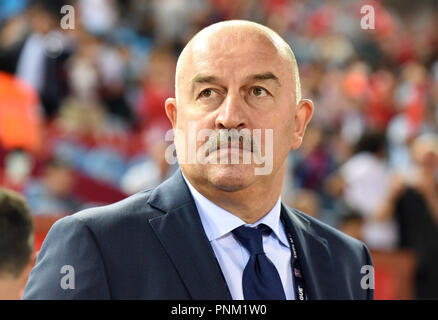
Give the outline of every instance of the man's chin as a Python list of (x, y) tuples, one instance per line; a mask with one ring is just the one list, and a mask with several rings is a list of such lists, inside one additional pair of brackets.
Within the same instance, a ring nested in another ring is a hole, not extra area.
[(254, 167), (250, 165), (236, 164), (217, 164), (215, 165), (210, 165), (208, 176), (208, 179), (210, 183), (219, 189), (232, 192), (241, 190), (246, 188), (253, 183), (255, 176), (254, 171)]

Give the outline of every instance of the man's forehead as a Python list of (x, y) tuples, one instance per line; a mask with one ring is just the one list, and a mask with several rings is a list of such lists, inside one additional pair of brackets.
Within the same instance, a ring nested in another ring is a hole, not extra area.
[(281, 58), (276, 48), (268, 43), (263, 44), (262, 42), (255, 41), (251, 39), (246, 39), (240, 42), (234, 41), (211, 41), (196, 46), (198, 47), (192, 49), (191, 56), (192, 64), (202, 64), (206, 63), (211, 64), (224, 62), (227, 63), (240, 60), (247, 64), (261, 60), (263, 60), (267, 63), (270, 62), (281, 63)]
[(197, 73), (205, 74), (209, 70), (223, 72), (225, 77), (229, 75), (230, 64), (235, 65), (231, 75), (237, 76), (237, 72), (244, 77), (249, 74), (271, 72), (280, 78), (284, 78), (286, 82), (295, 85), (296, 97), (300, 98), (300, 88), (298, 70), (294, 55), (288, 44), (277, 34), (267, 27), (249, 21), (225, 21), (207, 27), (194, 36), (184, 49), (177, 62), (176, 77), (176, 93), (178, 97), (178, 89), (183, 83), (188, 84)]
[(281, 46), (275, 44), (273, 39), (267, 34), (258, 29), (244, 25), (232, 25), (219, 28), (208, 29), (194, 37), (188, 49), (188, 54), (193, 57), (204, 59), (211, 56), (226, 56), (230, 57), (241, 54), (270, 55), (281, 54), (279, 49)]
[[(221, 30), (198, 37), (191, 45), (184, 58), (184, 61), (180, 61), (180, 69), (190, 77), (187, 73), (192, 75), (200, 72), (205, 73), (218, 72), (223, 71), (223, 67), (232, 62), (239, 63), (239, 69), (235, 72), (247, 70), (251, 73), (266, 71), (284, 70), (288, 61), (282, 57), (277, 47), (267, 38), (263, 35), (250, 30)], [(262, 69), (256, 71), (257, 66)], [(266, 68), (269, 64), (271, 67)]]
[(215, 29), (202, 32), (193, 38), (192, 45), (192, 50), (193, 52), (209, 50), (211, 48), (229, 49), (242, 47), (246, 45), (251, 45), (255, 46), (263, 44), (268, 47), (273, 47), (275, 42), (266, 34), (257, 29), (239, 26), (230, 26), (219, 29)]

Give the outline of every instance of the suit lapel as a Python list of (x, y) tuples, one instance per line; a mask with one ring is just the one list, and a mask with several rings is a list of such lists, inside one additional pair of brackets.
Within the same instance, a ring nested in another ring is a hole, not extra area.
[(286, 224), (285, 226), (292, 234), (296, 247), (299, 261), (304, 280), (306, 293), (309, 300), (320, 299), (329, 299), (337, 296), (335, 279), (333, 277), (333, 268), (330, 250), (326, 239), (320, 237), (313, 232), (310, 225), (310, 221), (301, 214), (297, 213), (283, 205), (281, 214)]
[(221, 300), (232, 299), (212, 248), (206, 236), (195, 204), (179, 169), (173, 177), (166, 181), (155, 189), (147, 203), (165, 212), (164, 214), (149, 220), (151, 226), (176, 268), (192, 298), (202, 300)]

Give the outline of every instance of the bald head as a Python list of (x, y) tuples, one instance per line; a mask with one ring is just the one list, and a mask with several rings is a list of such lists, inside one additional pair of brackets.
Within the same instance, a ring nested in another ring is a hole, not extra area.
[[(283, 178), (286, 171), (286, 160), (291, 149), (295, 150), (301, 145), (305, 130), (313, 114), (313, 103), (307, 99), (301, 99), (298, 69), (292, 50), (280, 36), (270, 29), (254, 22), (233, 20), (214, 24), (200, 31), (186, 46), (178, 59), (176, 77), (176, 98), (167, 98), (165, 105), (166, 113), (175, 131), (175, 146), (181, 170), (191, 183), (206, 197), (221, 202), (225, 208), (231, 206), (245, 214), (255, 211), (241, 208), (242, 200), (254, 201), (260, 199), (260, 195), (270, 194), (271, 198), (266, 200), (266, 208), (256, 207), (264, 213), (270, 210), (279, 196)], [(211, 149), (207, 141), (217, 141), (224, 132), (230, 139), (232, 131), (251, 136), (251, 148), (217, 148), (218, 143)], [(256, 157), (258, 153), (267, 155), (266, 161), (245, 161), (245, 156)], [(195, 160), (197, 154), (204, 155), (206, 144), (208, 149), (207, 163)], [(240, 159), (237, 164), (227, 162), (235, 156)], [(186, 161), (192, 155), (194, 161)], [(247, 192), (254, 197), (246, 197)], [(205, 143), (206, 134), (208, 139)]]
[(295, 57), (289, 45), (275, 32), (270, 28), (254, 22), (242, 20), (230, 20), (213, 24), (203, 29), (194, 36), (185, 47), (178, 59), (176, 70), (176, 77), (175, 81), (176, 89), (176, 97), (178, 101), (178, 93), (181, 84), (187, 81), (185, 77), (185, 70), (192, 64), (194, 55), (214, 50), (225, 52), (232, 53), (234, 49), (246, 42), (251, 41), (264, 44), (268, 47), (273, 47), (284, 62), (286, 66), (289, 70), (294, 83), (294, 92), (297, 103), (301, 98), (301, 90), (298, 67)]

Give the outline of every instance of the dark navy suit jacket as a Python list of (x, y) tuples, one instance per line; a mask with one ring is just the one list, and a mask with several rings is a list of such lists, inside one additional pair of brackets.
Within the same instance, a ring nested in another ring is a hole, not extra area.
[[(59, 220), (53, 225), (44, 242), (25, 289), (23, 299), (214, 299), (221, 300), (232, 299), (211, 246), (206, 236), (194, 200), (179, 170), (175, 175), (154, 189), (138, 193), (112, 205), (88, 209)], [(282, 205), (281, 214), (286, 222), (286, 227), (295, 237), (308, 299), (373, 299), (373, 290), (361, 288), (361, 278), (367, 275), (360, 273), (363, 265), (372, 265), (370, 254), (363, 243), (344, 234), (299, 211)], [(69, 286), (61, 285), (63, 277), (68, 277)]]

